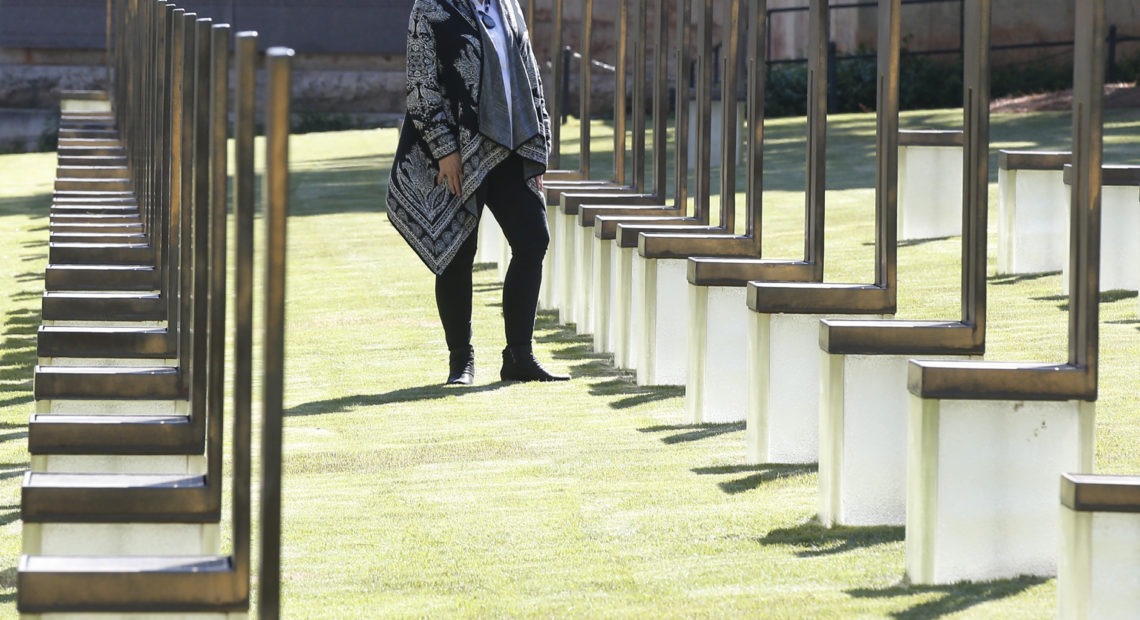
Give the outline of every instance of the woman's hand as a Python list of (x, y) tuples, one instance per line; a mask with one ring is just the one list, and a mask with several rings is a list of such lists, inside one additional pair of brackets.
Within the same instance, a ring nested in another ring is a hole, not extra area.
[(539, 191), (543, 191), (544, 187), (544, 183), (542, 174), (536, 178), (537, 180), (537, 187)]
[(439, 160), (439, 173), (436, 179), (437, 185), (442, 184), (446, 184), (449, 190), (455, 195), (459, 195), (462, 187), (462, 171), (461, 160), (458, 152), (454, 152)]

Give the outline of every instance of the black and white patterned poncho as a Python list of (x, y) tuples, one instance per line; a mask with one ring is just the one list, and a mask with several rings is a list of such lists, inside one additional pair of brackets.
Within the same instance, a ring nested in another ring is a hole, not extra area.
[[(473, 194), (490, 171), (512, 152), (479, 132), (479, 100), (482, 83), (483, 53), (482, 36), (469, 0), (415, 0), (409, 21), (407, 61), (407, 111), (388, 184), (387, 213), (390, 221), (431, 270), (441, 274), (479, 222)], [(542, 197), (535, 178), (545, 172), (550, 141), (549, 120), (533, 50), (517, 0), (500, 0), (505, 22), (520, 57), (518, 61), (530, 85), (529, 103), (535, 107), (542, 130), (514, 150), (524, 159), (528, 187)], [(456, 151), (461, 154), (463, 179), (461, 195), (455, 196), (443, 185), (436, 185), (439, 159)]]

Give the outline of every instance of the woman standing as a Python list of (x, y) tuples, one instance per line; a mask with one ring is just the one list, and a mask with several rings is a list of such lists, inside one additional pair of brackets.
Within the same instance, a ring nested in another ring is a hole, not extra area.
[(388, 218), (436, 276), (435, 297), (450, 354), (448, 384), (472, 384), (474, 375), (474, 349), (471, 343), (472, 275), (479, 220), (484, 204), (493, 212), (513, 253), (503, 286), (503, 312), (507, 345), (503, 352), (502, 381), (555, 381), (570, 377), (548, 373), (534, 358), (531, 344), (542, 270), (542, 262), (549, 240), (542, 186), (550, 142), (549, 119), (533, 51), (518, 0), (415, 0), (409, 21), (407, 64), (407, 112), (389, 181)]

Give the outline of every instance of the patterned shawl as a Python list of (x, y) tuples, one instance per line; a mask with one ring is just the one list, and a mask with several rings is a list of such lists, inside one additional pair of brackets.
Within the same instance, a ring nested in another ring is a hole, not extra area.
[[(388, 184), (387, 213), (391, 222), (434, 274), (441, 273), (479, 223), (474, 193), (491, 170), (508, 157), (512, 150), (480, 133), (480, 92), (483, 87), (483, 35), (468, 0), (416, 0), (409, 21), (407, 64), (407, 110)], [(541, 197), (535, 178), (545, 172), (550, 141), (549, 120), (536, 61), (517, 0), (500, 0), (503, 14), (511, 13), (502, 27), (509, 29), (528, 88), (518, 88), (518, 76), (511, 85), (520, 92), (512, 99), (533, 106), (542, 129), (514, 150), (524, 159), (528, 187)], [(444, 185), (435, 185), (439, 159), (458, 151), (462, 160), (463, 181), (460, 196), (453, 195)]]

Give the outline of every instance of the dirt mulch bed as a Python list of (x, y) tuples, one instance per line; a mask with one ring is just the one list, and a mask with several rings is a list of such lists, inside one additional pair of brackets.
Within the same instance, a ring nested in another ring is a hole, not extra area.
[[(1020, 113), (1040, 111), (1066, 111), (1071, 110), (1072, 100), (1072, 90), (1067, 90), (1047, 93), (1042, 93), (997, 99), (991, 103), (990, 110), (994, 113)], [(1140, 107), (1140, 87), (1131, 83), (1106, 84), (1104, 104), (1105, 108), (1117, 108)]]

